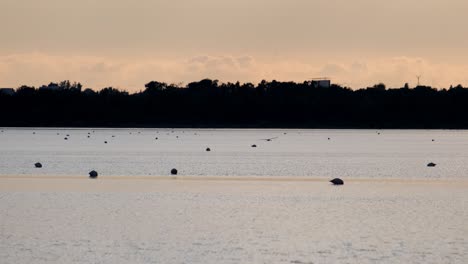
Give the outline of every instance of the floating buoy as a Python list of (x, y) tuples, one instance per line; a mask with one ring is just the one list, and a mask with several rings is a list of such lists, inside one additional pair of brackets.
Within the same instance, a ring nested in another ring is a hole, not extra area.
[(65, 136), (64, 140), (68, 140), (67, 136), (66, 138)]
[(334, 184), (335, 185), (343, 185), (344, 183), (344, 181), (338, 178), (336, 178), (330, 181), (330, 182)]
[(93, 171), (89, 172), (89, 177), (94, 179), (95, 178), (99, 177), (98, 176), (98, 174), (95, 170), (91, 170)]
[(253, 148), (256, 148), (258, 146), (254, 144), (250, 146)]
[(172, 176), (173, 175), (177, 175), (178, 172), (177, 169), (173, 168), (171, 171)]
[(210, 148), (206, 148), (206, 151), (209, 152), (212, 150)]
[(105, 141), (103, 142), (106, 144), (109, 142)]
[(431, 162), (427, 164), (427, 167), (434, 167), (437, 165), (435, 163)]
[(38, 168), (42, 168), (42, 164), (38, 162), (36, 164), (35, 162), (35, 167)]
[(158, 137), (156, 137), (155, 140), (158, 140)]

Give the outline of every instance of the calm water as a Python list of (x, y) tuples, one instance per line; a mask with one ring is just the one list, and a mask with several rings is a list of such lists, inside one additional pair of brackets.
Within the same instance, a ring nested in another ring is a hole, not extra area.
[[(0, 175), (85, 175), (94, 168), (103, 176), (108, 175), (169, 175), (171, 168), (177, 168), (180, 175), (213, 176), (293, 176), (375, 178), (468, 178), (468, 131), (420, 130), (254, 130), (146, 129), (16, 129), (4, 128), (0, 135)], [(35, 161), (44, 164), (42, 169), (34, 168)], [(430, 162), (435, 162), (438, 167), (432, 168), (425, 167)], [(261, 139), (274, 138), (270, 142)], [(207, 147), (211, 148), (211, 152), (204, 151)], [(254, 143), (258, 148), (251, 148)]]
[[(181, 130), (159, 129), (62, 129), (3, 129), (0, 135), (0, 263), (217, 263), (286, 263), (290, 264), (331, 263), (468, 263), (468, 131), (326, 130)], [(294, 181), (296, 176), (352, 178), (343, 186), (332, 186), (326, 181)], [(172, 167), (179, 169), (179, 174), (200, 176), (199, 180), (190, 180), (131, 176), (168, 175)], [(233, 180), (225, 176), (293, 177), (288, 181)], [(98, 180), (89, 180), (86, 173), (95, 168), (101, 175)], [(205, 179), (201, 176), (221, 176), (215, 181)], [(38, 161), (45, 165), (41, 170), (33, 167)], [(427, 168), (429, 162), (437, 163), (436, 168)], [(64, 177), (40, 177), (45, 175), (60, 175)], [(106, 178), (106, 175), (128, 176)], [(14, 177), (27, 174), (33, 177)], [(261, 139), (275, 138), (269, 142)]]
[(0, 179), (0, 263), (177, 263), (217, 264), (226, 263), (282, 263), (286, 264), (323, 263), (380, 263), (465, 264), (468, 259), (468, 185), (420, 181), (411, 183), (378, 181), (350, 182), (339, 188), (323, 182), (185, 181), (138, 180), (40, 179), (16, 180), (16, 185), (37, 184), (45, 180), (47, 185), (57, 184), (64, 189), (5, 190), (6, 179)]

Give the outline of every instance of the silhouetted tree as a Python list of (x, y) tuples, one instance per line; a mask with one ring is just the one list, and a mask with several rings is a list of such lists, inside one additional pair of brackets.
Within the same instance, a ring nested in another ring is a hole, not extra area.
[(145, 85), (146, 88), (145, 93), (150, 94), (155, 94), (158, 92), (163, 91), (169, 86), (165, 83), (154, 81), (152, 81), (146, 84)]
[(221, 83), (216, 80), (204, 79), (197, 82), (191, 82), (187, 86), (154, 81), (147, 83), (143, 92), (130, 94), (126, 91), (107, 86), (98, 92), (88, 89), (81, 91), (82, 85), (76, 82), (71, 83), (67, 80), (49, 84), (47, 89), (24, 86), (19, 87), (16, 93), (10, 96), (0, 95), (0, 122), (0, 126), (148, 126), (175, 127), (180, 126), (199, 127), (260, 127), (345, 128), (468, 128), (468, 121), (465, 117), (468, 113), (468, 89), (460, 85), (446, 89), (437, 90), (428, 86), (419, 86), (410, 90), (408, 83), (401, 89), (387, 88), (382, 82), (366, 89), (353, 90), (334, 84), (327, 88), (314, 85), (310, 80), (299, 83), (261, 80), (257, 85), (250, 83)]

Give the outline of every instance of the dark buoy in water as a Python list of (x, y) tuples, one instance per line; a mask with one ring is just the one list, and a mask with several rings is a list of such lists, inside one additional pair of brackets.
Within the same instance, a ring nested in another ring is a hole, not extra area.
[(432, 143), (433, 142), (436, 140), (432, 139)]
[(109, 142), (105, 141), (103, 142), (106, 144)]
[(437, 165), (435, 163), (431, 162), (427, 164), (427, 167), (434, 167)]
[(65, 136), (64, 140), (68, 140), (67, 136), (66, 138)]
[(112, 135), (112, 138), (115, 138), (115, 135)]
[(330, 138), (327, 139), (330, 140)]
[(250, 146), (253, 148), (256, 148), (258, 146), (254, 144)]
[(90, 138), (89, 134), (87, 137), (88, 138)]
[(210, 148), (206, 148), (206, 151), (209, 152), (212, 150)]
[(172, 176), (173, 175), (177, 175), (178, 172), (177, 169), (173, 168), (171, 171)]
[(90, 172), (89, 173), (89, 177), (94, 179), (98, 177), (98, 173), (94, 170)]
[(155, 140), (158, 140), (158, 137), (156, 137)]
[(38, 168), (42, 168), (42, 164), (38, 162), (36, 164), (35, 162), (35, 167)]
[(343, 185), (344, 183), (344, 181), (338, 178), (336, 178), (330, 181), (330, 182), (334, 184), (335, 185)]

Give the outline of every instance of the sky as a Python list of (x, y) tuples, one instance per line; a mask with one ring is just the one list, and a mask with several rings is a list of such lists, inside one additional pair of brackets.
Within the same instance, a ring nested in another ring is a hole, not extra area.
[(259, 83), (262, 79), (284, 81), (303, 81), (311, 78), (328, 77), (335, 83), (355, 88), (367, 87), (382, 82), (391, 87), (402, 87), (406, 82), (413, 86), (417, 83), (416, 75), (421, 75), (421, 84), (442, 88), (461, 83), (468, 87), (468, 0), (229, 0), (0, 0), (0, 87), (17, 87), (24, 84), (37, 86), (54, 81), (67, 80), (83, 82), (84, 86), (99, 89), (110, 86), (132, 91), (143, 90), (145, 84), (152, 80), (181, 84), (206, 78), (217, 79), (222, 82), (235, 81)]

